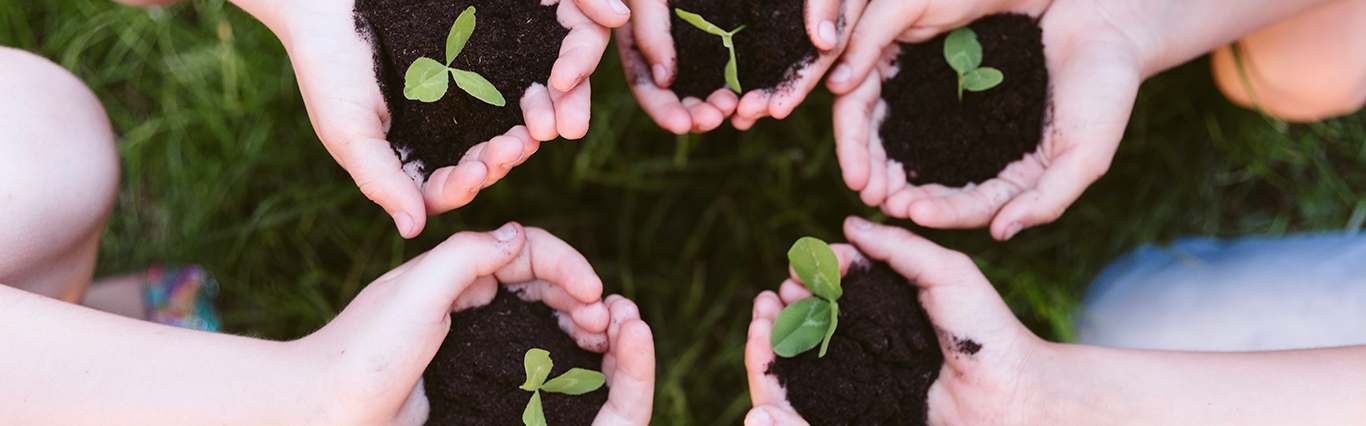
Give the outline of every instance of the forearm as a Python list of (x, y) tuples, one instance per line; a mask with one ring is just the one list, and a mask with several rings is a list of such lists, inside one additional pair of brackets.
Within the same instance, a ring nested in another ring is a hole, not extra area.
[(179, 425), (210, 424), (311, 424), (326, 411), (315, 403), (320, 386), (314, 386), (309, 379), (320, 376), (318, 366), (292, 355), (290, 344), (175, 328), (116, 316), (38, 296), (0, 285), (0, 375), (0, 424), (40, 424), (63, 425), (98, 424)]
[(1040, 361), (1050, 373), (1043, 385), (1045, 411), (1056, 424), (1084, 424), (1225, 425), (1358, 424), (1366, 415), (1366, 389), (1359, 385), (1366, 379), (1366, 346), (1287, 351), (1232, 353), (1129, 350), (1080, 345), (1055, 345)]
[(1141, 22), (1128, 35), (1150, 52), (1143, 74), (1148, 76), (1183, 63), (1266, 27), (1318, 6), (1340, 0), (1255, 0), (1143, 1), (1133, 1), (1135, 10), (1107, 10), (1101, 12), (1106, 18), (1132, 13), (1138, 15)]

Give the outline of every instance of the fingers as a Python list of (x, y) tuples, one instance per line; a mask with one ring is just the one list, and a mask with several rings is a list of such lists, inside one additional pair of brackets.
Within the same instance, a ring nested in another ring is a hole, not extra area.
[(648, 65), (649, 75), (657, 88), (668, 88), (673, 81), (676, 71), (675, 63), (676, 57), (671, 32), (670, 11), (666, 0), (630, 0), (630, 8), (634, 16), (630, 22), (636, 47)]
[(794, 279), (786, 279), (780, 286), (778, 294), (783, 305), (787, 305), (812, 296), (813, 294), (808, 288)]
[(1136, 61), (1123, 53), (1099, 47), (1084, 47), (1060, 67), (1051, 67), (1054, 105), (1052, 121), (1045, 135), (1041, 151), (1046, 167), (1035, 186), (1015, 197), (1001, 209), (992, 222), (991, 234), (999, 240), (1009, 239), (1022, 229), (1056, 220), (1082, 193), (1089, 185), (1101, 177), (1109, 167), (1130, 115), (1141, 79)]
[(395, 306), (423, 307), (431, 310), (430, 314), (438, 318), (446, 314), (458, 296), (479, 277), (492, 274), (518, 256), (527, 241), (525, 229), (514, 221), (495, 230), (482, 233), (469, 231), (457, 233), (425, 254), (398, 278), (403, 282)]
[(754, 406), (771, 405), (787, 405), (786, 394), (775, 376), (765, 374), (769, 366), (776, 358), (770, 342), (773, 322), (784, 307), (784, 303), (771, 291), (765, 291), (756, 296), (745, 349), (745, 363), (751, 398)]
[(874, 108), (880, 101), (881, 78), (875, 71), (872, 76), (861, 84), (852, 92), (836, 97), (833, 106), (832, 115), (837, 155), (844, 179), (849, 188), (855, 191), (862, 191), (869, 184), (871, 164), (869, 149), (872, 134), (876, 127), (872, 125)]
[[(821, 51), (827, 51), (835, 49), (840, 41), (836, 26), (836, 22), (840, 20), (840, 10), (843, 0), (806, 0), (804, 18), (807, 33), (814, 45)], [(857, 22), (858, 18), (854, 17), (845, 22)]]
[[(858, 252), (856, 248), (848, 244), (834, 243), (829, 246), (835, 254), (838, 262), (839, 273), (841, 277), (847, 274), (850, 267), (855, 263), (866, 261), (862, 254)], [(796, 283), (801, 283), (800, 278), (793, 267), (789, 265), (789, 272), (790, 280)]]
[(902, 0), (898, 1), (876, 0), (869, 3), (854, 28), (836, 71), (828, 83), (829, 90), (837, 94), (844, 94), (864, 83), (882, 55), (884, 48), (892, 44), (900, 33), (919, 20), (929, 6), (926, 0)]
[(500, 282), (511, 284), (526, 283), (539, 280), (554, 283), (574, 299), (584, 304), (595, 303), (601, 299), (602, 289), (601, 281), (586, 258), (572, 247), (548, 232), (538, 228), (526, 228), (526, 243), (514, 259), (496, 271), (495, 276)]
[(631, 89), (642, 109), (661, 127), (675, 134), (686, 134), (693, 128), (692, 120), (688, 111), (672, 91), (660, 88), (651, 77), (651, 66), (643, 57), (634, 38), (634, 24), (629, 22), (616, 30), (618, 49)]
[(489, 179), (489, 170), (482, 161), (470, 161), (454, 166), (443, 167), (434, 172), (423, 187), (422, 191), (426, 212), (433, 214), (439, 214), (468, 204)]
[(772, 406), (759, 406), (753, 408), (748, 412), (744, 421), (744, 426), (808, 426), (809, 424), (798, 414), (793, 410)]
[(620, 0), (575, 0), (577, 7), (585, 15), (590, 18), (599, 25), (610, 28), (615, 28), (625, 24), (631, 16), (631, 12), (627, 6)]
[(586, 135), (591, 117), (591, 86), (589, 80), (584, 80), (569, 91), (561, 93), (558, 89), (551, 89), (551, 98), (554, 103), (556, 112), (556, 128), (560, 135), (568, 139), (578, 139)]
[(648, 424), (651, 416), (655, 373), (655, 357), (652, 333), (649, 328), (639, 317), (638, 308), (629, 300), (618, 296), (609, 298), (613, 324), (608, 328), (608, 336), (611, 348), (604, 358), (604, 372), (610, 384), (608, 400), (593, 422), (594, 426), (611, 426), (622, 425), (643, 426)]
[(693, 97), (687, 97), (682, 100), (682, 104), (687, 110), (693, 124), (690, 131), (696, 133), (700, 133), (708, 131), (717, 127), (725, 120), (726, 115), (713, 105)]
[(404, 172), (402, 165), (389, 143), (382, 139), (367, 139), (344, 145), (351, 149), (347, 153), (334, 152), (340, 163), (351, 175), (364, 195), (382, 207), (391, 215), (400, 234), (405, 238), (412, 238), (418, 235), (425, 226), (427, 210), (422, 193), (411, 177)]
[[(562, 323), (562, 328), (569, 334), (577, 338), (585, 349), (593, 350), (594, 348), (582, 343), (592, 341), (592, 339), (582, 335), (589, 334), (603, 334), (607, 329), (610, 317), (606, 305), (596, 300), (589, 302), (583, 302), (573, 297), (559, 284), (541, 280), (510, 285), (509, 289), (518, 293), (523, 300), (530, 301), (538, 301), (564, 314), (560, 318), (568, 320), (572, 323)], [(605, 350), (604, 346), (596, 349)]]
[[(878, 138), (872, 136), (868, 146), (869, 160), (869, 178), (868, 183), (860, 193), (861, 201), (870, 206), (876, 206), (882, 204), (891, 191), (891, 185), (887, 171), (888, 167), (901, 167), (897, 164), (887, 160), (884, 146)], [(886, 108), (885, 102), (879, 102), (875, 108), (874, 115), (878, 116), (882, 115)], [(869, 123), (869, 135), (875, 135), (877, 130), (877, 124)]]
[(562, 0), (557, 10), (557, 17), (560, 23), (570, 29), (569, 34), (562, 40), (559, 57), (551, 69), (550, 86), (562, 92), (568, 92), (591, 75), (598, 64), (607, 46), (610, 34), (607, 28), (585, 14), (577, 5), (586, 3), (608, 9), (610, 17), (621, 21), (615, 26), (620, 26), (629, 15), (629, 10), (624, 17), (610, 10), (610, 3), (615, 2), (620, 5), (620, 0), (578, 0), (571, 2)]
[(556, 109), (549, 90), (543, 85), (539, 83), (532, 83), (526, 90), (520, 102), (527, 131), (531, 137), (538, 141), (546, 141), (551, 140), (558, 136)]

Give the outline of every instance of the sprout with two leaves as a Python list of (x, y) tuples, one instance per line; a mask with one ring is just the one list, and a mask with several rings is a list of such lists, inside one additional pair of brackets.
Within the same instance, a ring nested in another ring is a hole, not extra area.
[(461, 70), (449, 66), (461, 52), (476, 26), (475, 7), (471, 6), (458, 16), (452, 27), (447, 39), (445, 48), (446, 64), (427, 57), (420, 57), (409, 67), (405, 74), (404, 96), (410, 100), (417, 100), (430, 103), (441, 99), (448, 90), (448, 72), (455, 81), (459, 88), (481, 101), (500, 107), (505, 106), (506, 102), (501, 93), (484, 77), (474, 72)]
[(839, 307), (837, 301), (842, 295), (838, 258), (828, 244), (821, 240), (810, 237), (802, 237), (792, 246), (788, 253), (789, 261), (802, 282), (815, 295), (795, 302), (783, 309), (774, 322), (771, 335), (771, 344), (776, 355), (790, 358), (820, 345), (819, 357), (823, 357), (838, 323)]
[(1003, 82), (1003, 75), (999, 70), (989, 67), (980, 67), (983, 55), (981, 46), (974, 31), (968, 28), (959, 28), (950, 33), (945, 40), (944, 53), (947, 62), (957, 74), (958, 80), (958, 97), (961, 104), (964, 89), (978, 93), (992, 88)]
[(675, 9), (676, 14), (681, 18), (696, 27), (708, 33), (721, 37), (723, 45), (729, 50), (729, 59), (724, 70), (725, 79), (729, 88), (737, 93), (743, 93), (738, 78), (737, 62), (733, 40), (734, 35), (745, 28), (745, 24), (731, 31), (725, 31), (696, 14), (684, 11), (680, 9)]
[(547, 380), (553, 365), (549, 352), (538, 348), (532, 348), (526, 352), (524, 362), (527, 380), (520, 388), (524, 390), (534, 392), (523, 414), (523, 420), (526, 426), (547, 426), (541, 401), (540, 391), (562, 393), (570, 395), (579, 395), (596, 390), (605, 383), (605, 376), (600, 372), (577, 368), (573, 368), (560, 376), (553, 379)]

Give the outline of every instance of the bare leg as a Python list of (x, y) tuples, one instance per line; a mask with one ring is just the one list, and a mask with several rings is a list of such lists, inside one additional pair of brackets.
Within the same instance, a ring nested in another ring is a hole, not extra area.
[(117, 191), (119, 172), (113, 134), (107, 117), (97, 98), (82, 82), (62, 68), (40, 57), (15, 49), (0, 47), (0, 283), (73, 303), (80, 302), (93, 274), (99, 237)]
[(1269, 114), (1290, 121), (1312, 121), (1350, 113), (1361, 108), (1366, 99), (1366, 0), (1339, 0), (1315, 8), (1253, 34), (1240, 41), (1240, 55), (1255, 97), (1248, 95), (1229, 46), (1223, 47), (1213, 53), (1211, 60), (1212, 71), (1217, 85), (1230, 100), (1245, 107), (1255, 108), (1254, 101)]

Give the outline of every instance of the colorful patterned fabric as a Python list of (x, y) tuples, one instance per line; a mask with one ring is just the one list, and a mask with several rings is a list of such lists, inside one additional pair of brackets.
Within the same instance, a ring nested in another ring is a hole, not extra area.
[(155, 265), (148, 269), (144, 277), (146, 317), (150, 321), (173, 326), (215, 332), (220, 330), (220, 321), (211, 299), (217, 296), (219, 288), (216, 282), (198, 265), (169, 266)]

